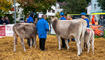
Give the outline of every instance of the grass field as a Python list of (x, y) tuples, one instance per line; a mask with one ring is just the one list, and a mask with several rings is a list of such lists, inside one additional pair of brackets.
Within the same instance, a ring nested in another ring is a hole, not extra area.
[(105, 39), (103, 38), (96, 38), (95, 41), (95, 54), (93, 55), (91, 50), (90, 49), (90, 53), (87, 53), (86, 49), (85, 51), (83, 51), (82, 55), (78, 57), (77, 55), (77, 51), (76, 44), (75, 42), (71, 42), (69, 43), (70, 49), (68, 50), (64, 49), (60, 50), (58, 50), (58, 43), (56, 37), (57, 36), (52, 35), (48, 35), (48, 37), (46, 41), (46, 50), (44, 51), (40, 51), (39, 46), (39, 41), (37, 38), (37, 48), (34, 48), (34, 47), (30, 49), (27, 44), (26, 39), (25, 42), (26, 52), (24, 52), (22, 47), (20, 43), (20, 40), (18, 39), (17, 47), (17, 51), (15, 52), (13, 52), (13, 39), (12, 37), (8, 37), (2, 38), (0, 40), (0, 60), (105, 60)]

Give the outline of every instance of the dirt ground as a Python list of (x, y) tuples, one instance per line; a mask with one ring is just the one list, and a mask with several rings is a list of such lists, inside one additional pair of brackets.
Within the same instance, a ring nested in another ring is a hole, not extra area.
[(103, 38), (96, 38), (95, 41), (95, 54), (93, 55), (91, 50), (90, 49), (90, 53), (87, 53), (86, 49), (85, 51), (83, 51), (82, 55), (78, 57), (77, 55), (77, 51), (76, 44), (75, 42), (71, 42), (69, 43), (70, 49), (68, 50), (64, 49), (60, 50), (58, 50), (58, 43), (56, 37), (57, 36), (52, 35), (48, 35), (48, 37), (46, 41), (46, 50), (44, 51), (40, 51), (39, 46), (39, 41), (37, 38), (37, 48), (34, 48), (34, 47), (30, 49), (27, 44), (26, 39), (25, 42), (26, 52), (24, 52), (22, 47), (20, 43), (20, 40), (18, 39), (17, 47), (17, 51), (15, 52), (13, 52), (13, 38), (11, 37), (0, 38), (0, 60), (105, 60), (105, 39)]

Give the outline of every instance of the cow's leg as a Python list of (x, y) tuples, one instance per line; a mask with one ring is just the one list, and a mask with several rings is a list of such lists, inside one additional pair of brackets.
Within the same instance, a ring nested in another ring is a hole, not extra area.
[(24, 38), (22, 37), (20, 37), (22, 46), (24, 50), (25, 53), (26, 51), (24, 43)]
[(91, 38), (91, 34), (90, 32), (88, 39), (87, 40), (87, 44), (88, 48), (87, 53), (89, 53), (90, 49), (90, 44)]
[(59, 36), (57, 36), (58, 40), (59, 48), (60, 51), (61, 49), (61, 37)]
[(70, 48), (68, 42), (68, 40), (65, 40), (65, 42), (68, 50)]
[(14, 35), (14, 53), (16, 51), (17, 39), (16, 35), (15, 37)]
[(88, 49), (87, 53), (89, 53), (90, 47), (90, 43), (88, 38), (87, 47), (88, 45)]
[(36, 36), (32, 39), (34, 39), (34, 44), (36, 49), (36, 44), (37, 46), (36, 41)]
[(77, 51), (78, 49), (77, 55), (80, 56), (81, 52), (81, 47), (79, 39), (77, 37), (76, 41), (77, 45)]
[(92, 44), (91, 48), (92, 46), (92, 51), (94, 55), (94, 35), (93, 33), (92, 39), (91, 46)]
[(30, 48), (32, 48), (32, 37), (30, 40)]

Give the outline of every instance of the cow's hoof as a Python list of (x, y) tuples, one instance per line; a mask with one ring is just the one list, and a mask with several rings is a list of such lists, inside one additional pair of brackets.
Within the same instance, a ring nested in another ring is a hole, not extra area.
[(29, 47), (32, 48), (32, 46)]
[(24, 49), (24, 52), (26, 52), (26, 49)]
[(62, 49), (57, 49), (60, 50)]
[(81, 54), (77, 55), (77, 56), (81, 56), (79, 55)]
[(14, 49), (14, 52), (16, 52), (16, 49)]
[(80, 56), (82, 54), (78, 53), (77, 56)]
[(36, 45), (35, 48), (37, 48)]
[(94, 56), (94, 53), (93, 54)]
[(69, 47), (66, 49), (69, 50), (71, 48)]

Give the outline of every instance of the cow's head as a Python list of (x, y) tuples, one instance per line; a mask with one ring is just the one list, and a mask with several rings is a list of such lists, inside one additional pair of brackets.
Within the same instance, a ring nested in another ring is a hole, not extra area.
[(59, 19), (56, 17), (51, 17), (51, 22), (53, 22)]

